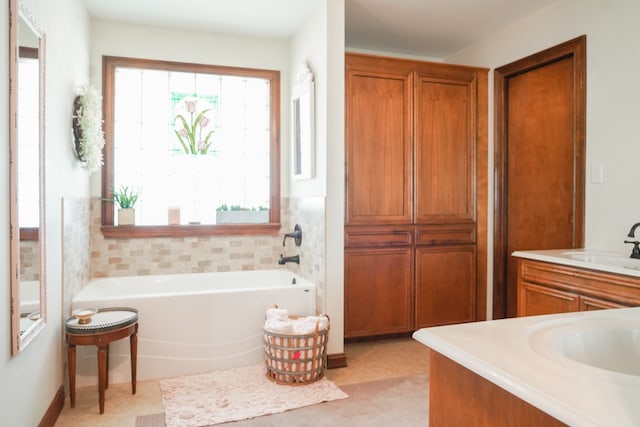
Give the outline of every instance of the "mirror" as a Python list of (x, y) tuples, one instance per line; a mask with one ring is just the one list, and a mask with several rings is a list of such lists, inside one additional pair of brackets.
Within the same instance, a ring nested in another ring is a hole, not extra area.
[(293, 162), (292, 166), (293, 176), (296, 179), (308, 179), (313, 177), (314, 171), (314, 138), (315, 134), (314, 125), (314, 86), (313, 75), (306, 62), (301, 64), (297, 72), (293, 91), (292, 102), (292, 156)]
[(46, 325), (46, 298), (44, 238), (44, 42), (44, 36), (21, 3), (19, 7), (16, 0), (10, 0), (10, 164), (11, 278), (12, 351), (15, 356), (26, 347)]

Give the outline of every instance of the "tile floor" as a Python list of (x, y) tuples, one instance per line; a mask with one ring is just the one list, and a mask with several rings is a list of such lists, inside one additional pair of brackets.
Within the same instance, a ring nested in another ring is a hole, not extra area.
[[(407, 376), (424, 373), (428, 373), (428, 348), (409, 338), (345, 344), (348, 367), (326, 370), (326, 377), (339, 385), (343, 385), (387, 378)], [(78, 388), (76, 395), (76, 408), (70, 409), (67, 395), (63, 411), (57, 422), (55, 427), (80, 426), (103, 427), (116, 427), (135, 426), (135, 419), (140, 415), (163, 412), (158, 380), (138, 381), (136, 395), (131, 395), (130, 384), (112, 384), (106, 392), (105, 414), (98, 414), (97, 387)]]

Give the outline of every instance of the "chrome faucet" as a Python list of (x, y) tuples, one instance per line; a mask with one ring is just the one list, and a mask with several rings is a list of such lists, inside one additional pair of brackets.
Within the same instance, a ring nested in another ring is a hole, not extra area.
[[(637, 240), (624, 240), (624, 243), (633, 244), (634, 246), (632, 250), (632, 252), (630, 256), (632, 258), (640, 259), (640, 242)], [(637, 228), (640, 227), (640, 223), (635, 223), (631, 228), (627, 236), (628, 237), (634, 239), (635, 239), (635, 233)]]
[(280, 265), (284, 265), (289, 262), (294, 262), (292, 263), (300, 264), (300, 256), (298, 255), (288, 257), (284, 257), (281, 253), (279, 261), (278, 259), (278, 263)]

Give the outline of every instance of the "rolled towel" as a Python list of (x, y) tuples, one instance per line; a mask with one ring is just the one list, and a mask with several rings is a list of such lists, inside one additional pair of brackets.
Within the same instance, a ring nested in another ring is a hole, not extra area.
[(322, 315), (320, 316), (319, 317), (319, 330), (324, 330), (329, 329), (329, 319), (326, 315)]
[(276, 319), (284, 321), (288, 321), (288, 313), (286, 309), (282, 309), (275, 307), (277, 308), (268, 308), (266, 311), (266, 318), (267, 320), (272, 319)]
[(293, 324), (293, 329), (295, 334), (306, 335), (314, 333), (316, 329), (316, 323), (318, 326), (318, 331), (326, 330), (329, 326), (329, 320), (327, 316), (323, 315), (321, 316), (309, 316), (302, 318), (297, 319)]

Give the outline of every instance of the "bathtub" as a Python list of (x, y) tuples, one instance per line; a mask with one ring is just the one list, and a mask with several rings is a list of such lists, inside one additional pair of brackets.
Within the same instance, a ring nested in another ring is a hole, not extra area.
[[(113, 307), (131, 307), (137, 309), (139, 317), (137, 375), (138, 380), (164, 378), (201, 373), (244, 366), (263, 361), (262, 327), (266, 308), (274, 304), (287, 309), (291, 315), (316, 315), (316, 289), (313, 283), (285, 269), (253, 271), (135, 276), (93, 279), (73, 300), (71, 309)], [(110, 344), (109, 383), (130, 382), (130, 364), (129, 339), (123, 339)], [(97, 384), (97, 359), (95, 346), (77, 346), (77, 387)]]

